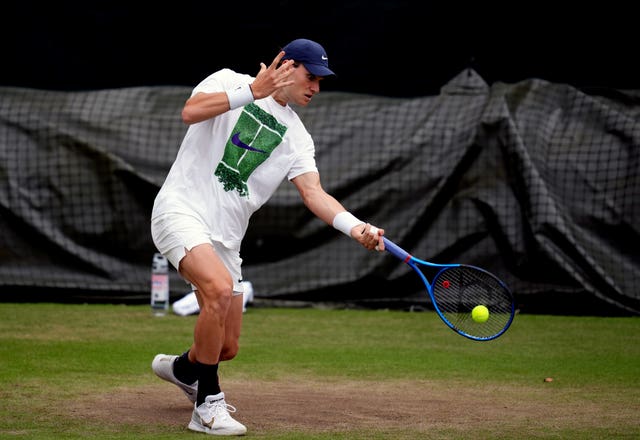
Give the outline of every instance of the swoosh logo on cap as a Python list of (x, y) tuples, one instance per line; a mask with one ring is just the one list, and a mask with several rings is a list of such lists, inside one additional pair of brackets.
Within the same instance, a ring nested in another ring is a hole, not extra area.
[(326, 55), (322, 55), (321, 58), (323, 60), (328, 60), (328, 57)]
[(234, 134), (231, 140), (232, 143), (238, 147), (251, 151), (253, 151), (265, 154), (267, 153), (266, 151), (255, 148), (248, 145), (241, 141), (239, 137), (240, 133), (239, 132), (235, 134)]

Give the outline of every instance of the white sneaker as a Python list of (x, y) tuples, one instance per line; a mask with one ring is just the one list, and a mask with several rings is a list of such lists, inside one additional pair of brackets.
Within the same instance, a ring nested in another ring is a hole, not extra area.
[(189, 430), (215, 435), (244, 435), (247, 431), (246, 427), (231, 417), (230, 413), (236, 412), (236, 408), (226, 403), (224, 397), (224, 393), (220, 392), (219, 394), (207, 396), (204, 403), (194, 408), (191, 420), (188, 426)]
[(152, 368), (155, 374), (159, 377), (178, 386), (184, 393), (188, 397), (191, 402), (195, 402), (197, 397), (197, 389), (198, 383), (197, 381), (191, 385), (186, 384), (178, 380), (173, 373), (173, 367), (175, 360), (179, 357), (176, 355), (157, 354), (152, 362)]

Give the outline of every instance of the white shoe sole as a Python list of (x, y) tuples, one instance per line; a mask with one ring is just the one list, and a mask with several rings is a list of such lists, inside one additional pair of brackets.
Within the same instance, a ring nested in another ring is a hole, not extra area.
[(211, 429), (204, 426), (192, 420), (188, 425), (188, 429), (197, 432), (202, 432), (207, 434), (216, 435), (223, 435), (227, 436), (231, 435), (240, 436), (245, 435), (247, 431), (246, 427), (227, 428)]

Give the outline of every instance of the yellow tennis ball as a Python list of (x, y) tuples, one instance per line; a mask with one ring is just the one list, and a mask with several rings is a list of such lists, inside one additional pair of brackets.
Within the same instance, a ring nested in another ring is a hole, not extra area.
[(478, 323), (483, 323), (487, 321), (489, 317), (489, 311), (487, 307), (483, 305), (476, 305), (472, 310), (471, 315), (473, 320)]

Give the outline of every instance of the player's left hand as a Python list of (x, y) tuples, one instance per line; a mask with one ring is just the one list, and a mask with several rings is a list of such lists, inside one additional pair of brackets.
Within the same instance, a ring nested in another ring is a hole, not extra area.
[(366, 223), (360, 233), (356, 238), (363, 246), (370, 250), (375, 250), (381, 252), (385, 250), (384, 243), (382, 237), (384, 234), (384, 229), (381, 229), (368, 223)]

